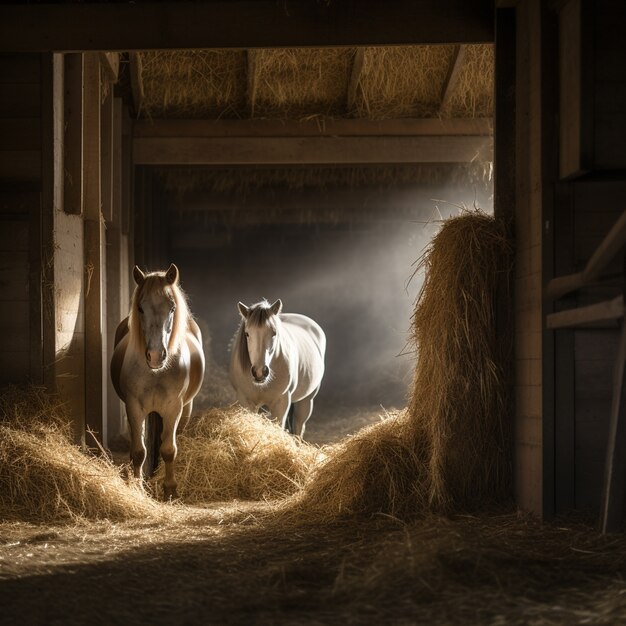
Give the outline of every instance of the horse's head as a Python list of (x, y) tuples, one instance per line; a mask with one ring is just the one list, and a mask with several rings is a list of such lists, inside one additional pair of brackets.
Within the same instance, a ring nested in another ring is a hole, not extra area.
[(238, 305), (239, 311), (243, 319), (243, 325), (242, 330), (244, 334), (251, 366), (250, 371), (254, 384), (263, 385), (268, 381), (271, 375), (271, 364), (277, 345), (277, 334), (280, 322), (278, 317), (282, 309), (282, 303), (280, 299), (270, 305), (266, 300), (249, 307), (239, 301)]
[(176, 292), (179, 276), (179, 271), (176, 265), (172, 264), (166, 272), (153, 272), (146, 274), (136, 266), (133, 271), (133, 276), (138, 286), (133, 301), (134, 310), (132, 314), (137, 313), (142, 336), (144, 340), (146, 361), (149, 367), (154, 370), (159, 370), (166, 365), (176, 316), (177, 298)]

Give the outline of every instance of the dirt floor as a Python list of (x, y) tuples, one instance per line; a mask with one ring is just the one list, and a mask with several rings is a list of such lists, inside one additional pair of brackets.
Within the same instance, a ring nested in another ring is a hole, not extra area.
[(407, 524), (382, 516), (317, 526), (283, 527), (267, 515), (268, 506), (257, 503), (230, 503), (205, 509), (173, 506), (172, 519), (164, 523), (127, 522), (120, 524), (95, 522), (56, 526), (0, 524), (0, 624), (381, 624), (626, 624), (626, 536), (602, 537), (581, 520), (562, 520), (544, 525), (512, 511), (450, 518), (429, 516)]

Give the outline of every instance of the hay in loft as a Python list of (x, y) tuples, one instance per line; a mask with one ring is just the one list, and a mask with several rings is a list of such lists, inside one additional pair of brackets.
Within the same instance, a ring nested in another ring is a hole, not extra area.
[(42, 521), (55, 522), (82, 519), (100, 519), (125, 520), (158, 516), (159, 506), (138, 488), (125, 482), (120, 475), (119, 469), (106, 458), (86, 454), (70, 441), (71, 430), (63, 404), (40, 388), (27, 388), (9, 387), (0, 393), (0, 520)]
[(493, 44), (466, 45), (464, 60), (461, 66), (457, 83), (451, 94), (446, 109), (441, 113), (445, 117), (470, 117), (474, 118), (489, 117), (493, 115), (494, 107), (494, 86), (495, 82), (494, 49)]
[(347, 88), (354, 50), (343, 48), (318, 48), (300, 49), (291, 48), (287, 49), (268, 49), (255, 51), (256, 67), (256, 91), (254, 117), (302, 119), (317, 116), (341, 116), (345, 114)]
[(207, 117), (226, 118), (240, 117), (245, 110), (246, 104), (246, 51), (236, 50), (175, 50), (173, 51), (146, 51), (141, 53), (143, 65), (143, 77), (145, 96), (142, 105), (142, 115), (154, 118), (203, 118)]
[(302, 491), (287, 504), (281, 514), (298, 519), (311, 518), (318, 520), (353, 514), (382, 513), (405, 518), (431, 510), (450, 512), (470, 509), (507, 499), (511, 494), (511, 455), (509, 447), (509, 420), (506, 414), (506, 388), (503, 376), (503, 351), (498, 344), (495, 322), (495, 294), (501, 279), (509, 272), (510, 247), (501, 224), (492, 217), (479, 211), (468, 211), (445, 221), (419, 262), (418, 269), (425, 269), (426, 278), (418, 300), (412, 322), (413, 339), (417, 350), (417, 360), (409, 409), (364, 430), (331, 450), (328, 459), (314, 471)]
[[(300, 488), (311, 467), (321, 454), (319, 449), (295, 438), (282, 430), (278, 424), (264, 417), (236, 406), (225, 409), (213, 409), (192, 420), (186, 430), (178, 438), (178, 454), (176, 462), (176, 473), (180, 498), (187, 504), (212, 502), (235, 499), (244, 500), (275, 500), (294, 493)], [(161, 465), (156, 474), (157, 481), (162, 480), (165, 471)]]
[(429, 117), (438, 115), (442, 87), (454, 52), (454, 46), (391, 46), (391, 47), (366, 48), (356, 104), (358, 117), (373, 119), (412, 117)]

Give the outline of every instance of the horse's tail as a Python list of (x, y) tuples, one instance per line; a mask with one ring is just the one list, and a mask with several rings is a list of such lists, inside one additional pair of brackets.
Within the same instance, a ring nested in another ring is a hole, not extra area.
[(154, 474), (158, 465), (159, 459), (162, 430), (163, 430), (163, 420), (159, 413), (155, 412), (149, 413), (145, 423), (145, 432), (144, 439), (146, 447), (146, 457), (144, 467), (144, 473), (147, 478), (151, 478)]

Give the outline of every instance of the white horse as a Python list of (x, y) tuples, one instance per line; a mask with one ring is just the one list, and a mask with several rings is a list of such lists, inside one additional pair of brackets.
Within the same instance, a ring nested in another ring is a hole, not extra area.
[[(285, 430), (302, 437), (313, 408), (313, 401), (319, 390), (324, 372), (324, 359), (326, 344), (325, 334), (317, 323), (305, 315), (282, 313), (282, 303), (279, 299), (271, 305), (264, 300), (249, 307), (240, 302), (238, 306), (242, 320), (233, 342), (230, 366), (230, 380), (237, 393), (239, 404), (256, 411), (265, 406), (271, 415), (279, 420)], [(290, 408), (293, 403), (293, 416), (290, 425), (288, 419)]]
[(176, 433), (185, 427), (191, 414), (194, 398), (202, 385), (205, 364), (200, 329), (190, 314), (185, 296), (179, 285), (179, 270), (173, 263), (166, 272), (152, 272), (145, 275), (136, 265), (133, 274), (136, 283), (129, 316), (120, 323), (116, 331), (114, 352), (111, 363), (111, 378), (117, 394), (125, 404), (131, 432), (131, 456), (135, 477), (141, 480), (146, 451), (144, 440), (145, 420), (153, 411), (161, 416), (163, 425), (160, 452), (165, 464), (164, 497), (177, 497), (174, 464), (177, 452)]

